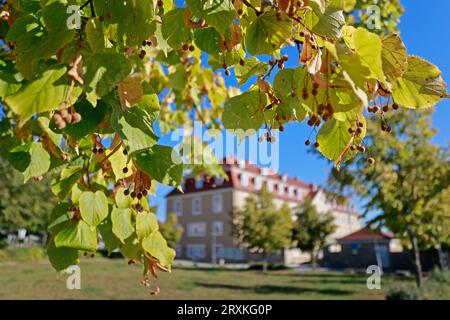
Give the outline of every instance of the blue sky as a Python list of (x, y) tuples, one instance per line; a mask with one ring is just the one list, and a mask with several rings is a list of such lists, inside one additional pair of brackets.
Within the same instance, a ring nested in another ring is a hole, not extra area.
[[(450, 83), (450, 20), (448, 16), (450, 9), (450, 0), (434, 0), (427, 4), (417, 0), (401, 0), (406, 11), (401, 20), (400, 28), (402, 38), (408, 49), (408, 53), (420, 56), (439, 66), (447, 83)], [(297, 177), (306, 182), (324, 185), (330, 166), (326, 161), (308, 153), (303, 143), (308, 137), (310, 129), (305, 123), (294, 123), (286, 126), (286, 130), (280, 136), (280, 172), (284, 172)], [(450, 140), (450, 127), (448, 123), (450, 118), (450, 100), (446, 100), (437, 105), (433, 118), (433, 125), (439, 130), (433, 142), (445, 146)], [(164, 195), (171, 189), (166, 187), (160, 187), (156, 196), (150, 199), (152, 203), (158, 205), (158, 217), (164, 220), (165, 212), (165, 202)], [(286, 66), (293, 66), (296, 59), (291, 59)], [(167, 139), (162, 138), (162, 144)], [(236, 84), (230, 81), (231, 86)]]

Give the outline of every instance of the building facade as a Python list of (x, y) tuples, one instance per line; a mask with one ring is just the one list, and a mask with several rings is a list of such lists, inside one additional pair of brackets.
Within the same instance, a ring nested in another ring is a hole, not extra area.
[[(230, 262), (246, 262), (251, 258), (248, 252), (234, 238), (232, 234), (232, 214), (233, 208), (239, 208), (245, 205), (245, 201), (247, 197), (256, 195), (264, 185), (272, 193), (275, 206), (280, 207), (285, 203), (294, 208), (310, 197), (320, 213), (332, 212), (337, 228), (334, 234), (330, 236), (329, 242), (361, 228), (361, 219), (359, 214), (349, 207), (341, 207), (327, 200), (325, 193), (321, 188), (281, 174), (275, 174), (244, 161), (238, 161), (232, 157), (224, 160), (223, 168), (227, 175), (228, 179), (214, 177), (206, 179), (195, 179), (189, 176), (185, 176), (181, 192), (177, 189), (172, 190), (167, 196), (167, 213), (176, 213), (180, 224), (184, 229), (184, 234), (177, 248), (177, 258), (208, 262), (216, 262), (220, 259)], [(281, 261), (286, 264), (293, 264), (303, 262), (309, 258), (296, 249), (285, 249), (280, 257)]]

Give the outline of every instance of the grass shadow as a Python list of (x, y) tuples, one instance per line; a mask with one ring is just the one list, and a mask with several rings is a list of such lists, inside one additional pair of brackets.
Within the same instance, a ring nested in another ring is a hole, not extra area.
[(252, 287), (248, 287), (239, 285), (224, 284), (212, 283), (196, 282), (195, 285), (200, 287), (216, 289), (235, 290), (250, 292), (260, 294), (282, 294), (297, 295), (307, 293), (315, 293), (329, 295), (350, 295), (354, 293), (353, 291), (347, 290), (328, 288), (319, 289), (315, 288), (309, 288), (289, 286), (265, 285), (260, 285)]

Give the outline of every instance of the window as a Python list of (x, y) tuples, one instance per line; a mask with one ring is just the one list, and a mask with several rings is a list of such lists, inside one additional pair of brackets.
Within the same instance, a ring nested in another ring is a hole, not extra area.
[(220, 176), (216, 176), (215, 179), (215, 184), (218, 186), (222, 185), (224, 182), (224, 178)]
[(288, 190), (288, 195), (289, 197), (293, 197), (294, 193), (293, 191), (294, 191), (292, 187), (289, 187)]
[(273, 192), (274, 186), (274, 185), (272, 181), (268, 181), (267, 188), (267, 189), (269, 192)]
[(255, 180), (255, 187), (258, 191), (259, 190), (262, 188), (262, 179), (261, 177), (257, 177)]
[(217, 236), (222, 236), (223, 234), (223, 222), (221, 221), (214, 221), (212, 224), (212, 235)]
[(213, 248), (215, 256), (216, 259), (220, 259), (224, 258), (224, 246), (221, 244), (215, 244), (213, 245), (214, 249)]
[(279, 195), (283, 195), (284, 193), (284, 189), (285, 189), (283, 185), (281, 184), (280, 183), (278, 190)]
[(248, 186), (248, 180), (249, 178), (247, 174), (243, 173), (240, 178), (241, 185), (245, 187), (246, 186)]
[(360, 248), (359, 244), (355, 243), (352, 243), (351, 246), (351, 251), (352, 255), (357, 255), (359, 250), (359, 246)]
[(201, 199), (200, 197), (196, 197), (192, 199), (192, 215), (200, 215), (202, 210), (202, 206)]
[(332, 253), (338, 253), (342, 251), (342, 248), (340, 244), (333, 244), (329, 246), (329, 252)]
[(212, 212), (215, 213), (221, 213), (223, 209), (223, 196), (222, 194), (212, 195)]
[(182, 199), (175, 199), (173, 203), (173, 209), (175, 214), (179, 216), (183, 215), (182, 214)]
[(198, 189), (202, 189), (203, 187), (203, 180), (201, 179), (197, 180), (195, 180), (195, 188)]
[(180, 245), (175, 245), (176, 256), (179, 257), (183, 256), (182, 255), (182, 246)]
[(205, 258), (206, 253), (206, 249), (205, 245), (199, 244), (188, 244), (187, 247), (187, 257), (193, 260), (197, 260)]
[(200, 222), (198, 223), (188, 223), (187, 226), (187, 236), (190, 237), (201, 237), (206, 236), (206, 223), (204, 222)]

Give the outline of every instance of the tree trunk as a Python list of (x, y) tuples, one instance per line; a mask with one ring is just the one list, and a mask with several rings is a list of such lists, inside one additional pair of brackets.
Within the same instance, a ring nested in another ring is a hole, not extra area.
[(448, 265), (447, 258), (442, 249), (442, 247), (440, 243), (437, 247), (438, 254), (440, 267), (443, 271), (444, 270), (448, 268)]
[(413, 254), (415, 269), (415, 271), (416, 283), (419, 288), (421, 287), (423, 282), (422, 267), (420, 259), (420, 252), (416, 235), (411, 234), (411, 239)]
[(315, 251), (314, 248), (311, 252), (311, 264), (314, 271), (317, 269), (317, 256)]
[(268, 269), (268, 254), (266, 253), (264, 253), (263, 258), (263, 273), (267, 273)]

